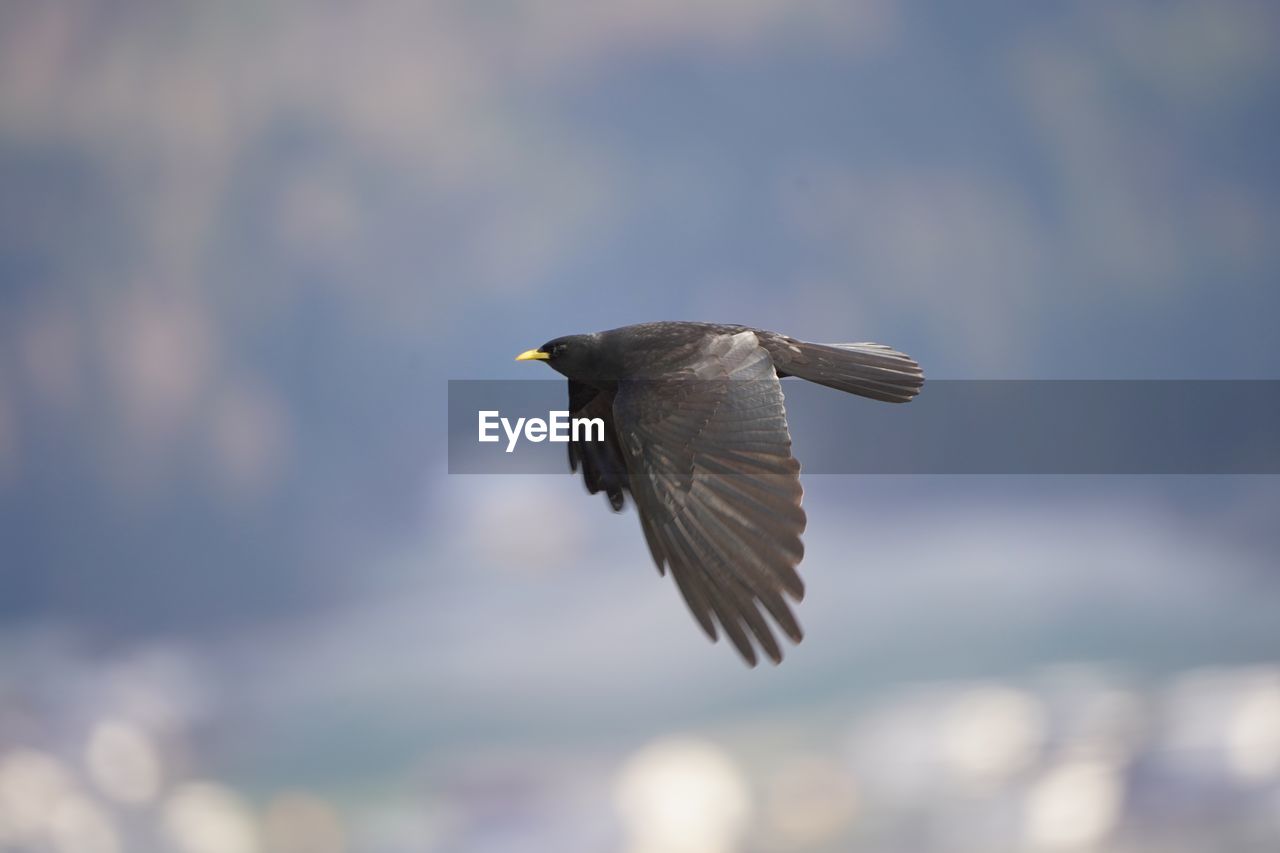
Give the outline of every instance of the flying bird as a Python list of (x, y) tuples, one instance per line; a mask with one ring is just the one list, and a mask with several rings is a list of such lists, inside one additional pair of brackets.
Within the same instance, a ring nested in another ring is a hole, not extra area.
[(796, 644), (803, 635), (787, 601), (801, 601), (805, 588), (796, 568), (804, 555), (801, 537), (806, 525), (798, 463), (792, 455), (780, 378), (792, 376), (868, 398), (895, 403), (908, 402), (919, 393), (925, 379), (918, 363), (903, 353), (875, 343), (818, 344), (744, 326), (685, 322), (656, 322), (555, 339), (515, 357), (517, 361), (539, 360), (568, 378), (570, 417), (601, 418), (605, 424), (604, 441), (570, 441), (568, 449), (570, 469), (579, 470), (590, 493), (604, 492), (614, 511), (622, 511), (628, 493), (636, 505), (646, 543), (661, 574), (668, 568), (694, 617), (713, 642), (722, 630), (749, 666), (757, 664), (756, 644), (776, 665), (784, 655), (764, 613)]

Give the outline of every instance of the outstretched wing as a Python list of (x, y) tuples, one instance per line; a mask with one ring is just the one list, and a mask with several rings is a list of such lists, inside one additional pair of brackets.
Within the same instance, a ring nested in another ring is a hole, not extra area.
[(615, 425), (646, 540), (660, 570), (667, 566), (697, 621), (712, 639), (717, 639), (717, 623), (750, 666), (758, 660), (751, 637), (776, 664), (783, 654), (761, 607), (795, 643), (803, 636), (786, 599), (801, 600), (805, 588), (796, 570), (804, 552), (800, 538), (805, 526), (798, 464), (792, 456), (781, 388), (771, 359), (752, 331), (713, 337), (695, 361), (668, 378), (621, 382), (613, 403)]
[(620, 511), (624, 505), (624, 490), (627, 485), (627, 474), (614, 424), (612, 406), (613, 394), (602, 392), (589, 385), (570, 379), (568, 383), (570, 412), (572, 418), (601, 418), (605, 426), (603, 442), (580, 440), (571, 440), (568, 446), (568, 455), (571, 471), (577, 471), (581, 465), (584, 484), (590, 493), (605, 492), (614, 511)]

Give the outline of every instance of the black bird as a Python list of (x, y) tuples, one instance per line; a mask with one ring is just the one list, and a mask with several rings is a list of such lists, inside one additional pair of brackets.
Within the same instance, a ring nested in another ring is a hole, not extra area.
[(580, 468), (588, 491), (605, 493), (614, 511), (622, 510), (628, 491), (635, 502), (650, 552), (661, 573), (667, 566), (697, 622), (713, 641), (717, 639), (717, 623), (751, 667), (758, 660), (751, 636), (775, 664), (783, 655), (760, 606), (795, 643), (803, 637), (786, 599), (801, 600), (805, 589), (796, 569), (803, 556), (802, 533), (806, 525), (798, 463), (793, 457), (779, 378), (793, 376), (872, 399), (902, 404), (917, 395), (925, 380), (917, 362), (904, 354), (874, 343), (816, 344), (744, 326), (682, 322), (658, 322), (559, 338), (517, 356), (517, 360), (541, 360), (568, 378), (571, 417), (601, 418), (606, 426), (604, 442), (572, 441), (568, 450), (571, 470)]

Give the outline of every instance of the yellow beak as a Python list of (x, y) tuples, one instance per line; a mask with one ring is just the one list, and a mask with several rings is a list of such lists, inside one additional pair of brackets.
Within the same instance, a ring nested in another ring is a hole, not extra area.
[(535, 349), (530, 349), (516, 356), (515, 361), (537, 360), (549, 360), (549, 355), (548, 354)]

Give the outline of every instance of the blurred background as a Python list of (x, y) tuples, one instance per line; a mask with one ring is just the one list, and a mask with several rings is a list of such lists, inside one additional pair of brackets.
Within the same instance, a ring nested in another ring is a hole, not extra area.
[(662, 318), (759, 324), (812, 340), (880, 340), (913, 354), (933, 378), (1280, 378), (1280, 7), (1265, 0), (1100, 0), (1075, 4), (843, 1), (234, 3), (8, 0), (0, 6), (0, 850), (70, 853), (425, 853), (455, 851), (1259, 851), (1280, 850), (1280, 486), (1273, 477), (807, 477), (806, 639), (779, 668), (745, 669), (727, 646), (706, 643), (669, 580), (656, 577), (634, 517), (613, 515), (569, 476), (449, 476), (445, 472), (445, 380), (532, 376), (512, 355), (555, 336)]

